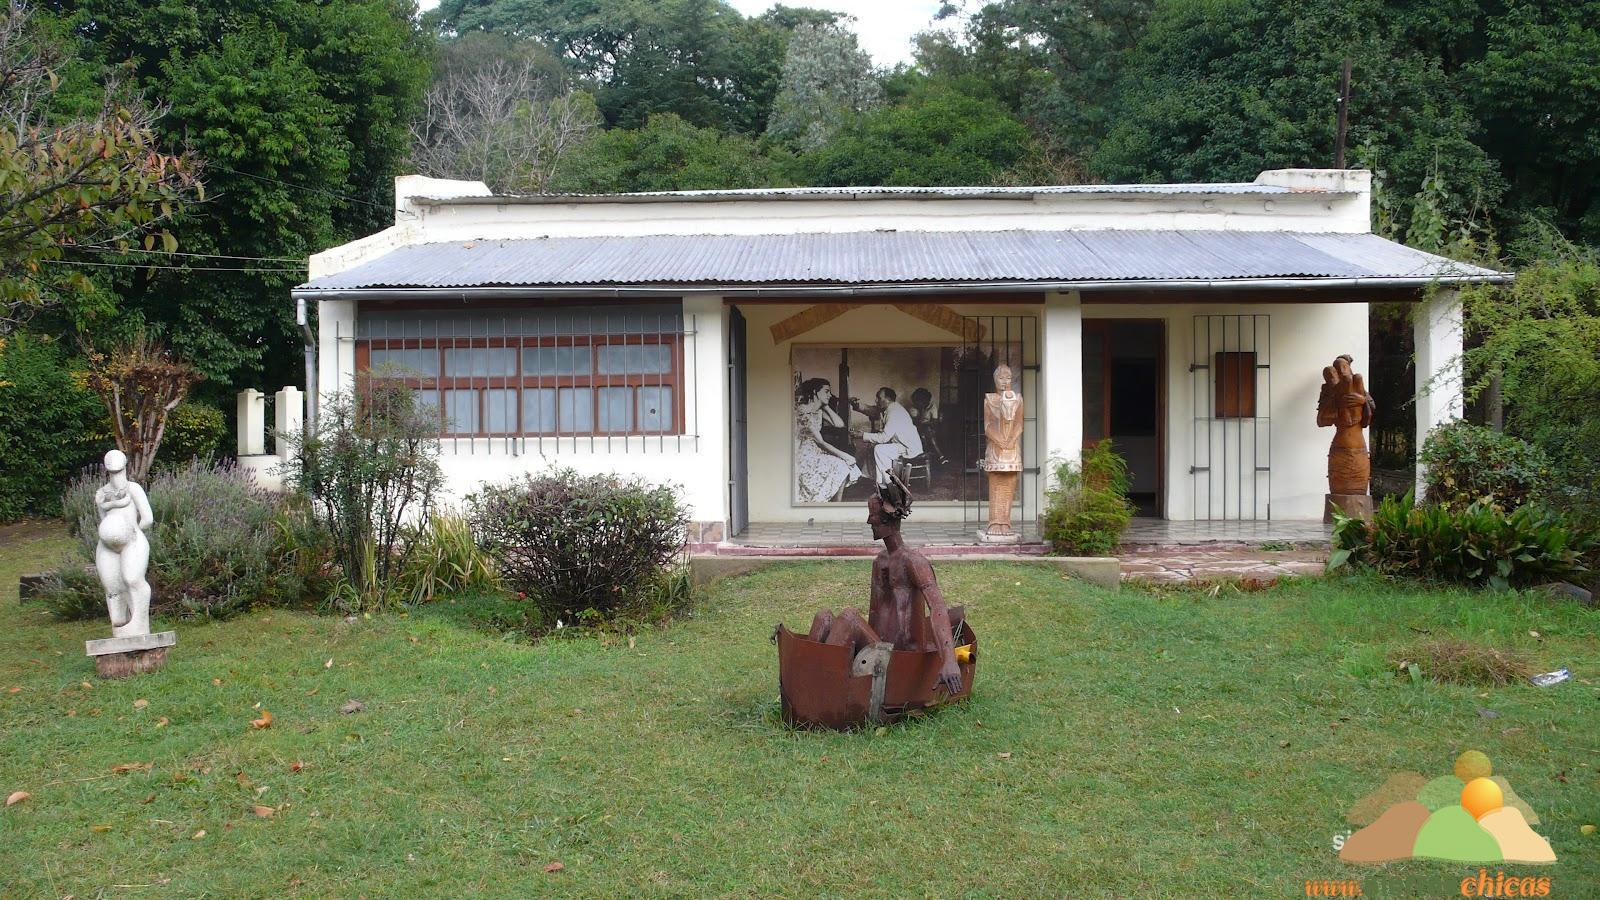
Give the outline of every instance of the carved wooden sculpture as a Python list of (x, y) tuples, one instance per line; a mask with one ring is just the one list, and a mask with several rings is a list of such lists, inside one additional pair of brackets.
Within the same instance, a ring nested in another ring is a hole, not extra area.
[(1366, 390), (1363, 377), (1352, 370), (1353, 357), (1341, 354), (1331, 366), (1323, 368), (1323, 382), (1318, 404), (1317, 421), (1319, 427), (1334, 427), (1335, 431), (1328, 455), (1328, 512), (1326, 518), (1331, 518), (1332, 509), (1337, 508), (1351, 515), (1367, 518), (1371, 516), (1372, 506), (1369, 494), (1370, 476), (1370, 458), (1363, 431), (1370, 425), (1376, 403)]
[(984, 542), (1016, 542), (1018, 538), (1011, 525), (1011, 508), (1022, 470), (1021, 439), (1025, 414), (1023, 397), (1012, 389), (1013, 373), (1009, 366), (1001, 365), (994, 373), (995, 392), (986, 394), (984, 401), (984, 425), (986, 441), (986, 452), (983, 464), (988, 484), (989, 520), (987, 528), (978, 535)]

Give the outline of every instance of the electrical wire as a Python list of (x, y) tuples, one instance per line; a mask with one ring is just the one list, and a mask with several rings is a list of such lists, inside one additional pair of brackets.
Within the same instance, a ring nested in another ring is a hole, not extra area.
[(357, 198), (303, 185), (299, 185), (264, 176), (238, 171), (213, 162), (207, 162), (207, 167), (216, 169), (236, 175), (313, 193), (386, 211), (391, 210), (388, 206)]
[(44, 259), (39, 262), (57, 265), (86, 266), (104, 268), (120, 268), (142, 270), (205, 271), (255, 273), (273, 273), (296, 274), (304, 271), (304, 267), (296, 268), (196, 266), (126, 263), (111, 263), (70, 260)]
[(303, 258), (246, 256), (219, 254), (210, 254), (135, 248), (123, 249), (101, 245), (75, 245), (69, 249), (121, 254), (132, 254), (139, 253), (196, 258), (224, 259), (250, 261), (295, 263), (303, 267), (307, 264)]

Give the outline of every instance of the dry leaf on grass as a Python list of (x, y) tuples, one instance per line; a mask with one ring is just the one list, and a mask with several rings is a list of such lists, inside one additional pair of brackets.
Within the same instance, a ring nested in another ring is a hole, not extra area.
[(9, 694), (16, 694), (21, 692), (22, 688), (19, 686), (14, 686), (9, 688), (7, 692)]
[(291, 764), (290, 769), (291, 772), (300, 772), (305, 766), (305, 762), (297, 760)]
[(1011, 752), (1002, 752), (998, 754), (999, 758), (1003, 760), (1011, 758), (1012, 754)]
[(276, 810), (270, 806), (256, 805), (252, 808), (255, 816), (262, 818), (271, 818), (275, 815)]
[(112, 774), (123, 774), (135, 771), (150, 771), (153, 767), (153, 762), (139, 763), (128, 763), (118, 764), (111, 767)]
[(111, 831), (113, 826), (106, 824), (98, 824), (90, 826), (90, 831), (96, 833), (103, 833)]
[(148, 699), (142, 698), (135, 700), (132, 706), (136, 709), (143, 709), (149, 705)]
[(362, 701), (352, 698), (340, 707), (340, 712), (345, 715), (349, 715), (366, 710), (365, 704)]
[(15, 791), (8, 796), (5, 802), (5, 806), (9, 807), (28, 799), (32, 796), (29, 792), (23, 791)]
[(273, 717), (269, 710), (263, 709), (259, 718), (251, 720), (250, 724), (253, 729), (264, 729), (270, 727), (273, 721)]
[(192, 835), (192, 840), (198, 840), (202, 839), (206, 836), (206, 832), (204, 829), (200, 829)]
[(554, 873), (562, 871), (565, 868), (563, 863), (555, 860), (544, 867), (545, 873)]
[(169, 717), (163, 716), (157, 720), (156, 725), (158, 728), (167, 726), (170, 722)]

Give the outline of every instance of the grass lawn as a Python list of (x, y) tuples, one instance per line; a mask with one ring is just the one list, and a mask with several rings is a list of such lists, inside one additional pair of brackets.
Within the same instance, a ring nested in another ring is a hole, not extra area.
[[(40, 530), (0, 537), (0, 795), (27, 790), (33, 797), (0, 812), (0, 896), (491, 896), (570, 895), (1303, 896), (1305, 879), (1361, 878), (1366, 896), (1449, 893), (1475, 867), (1417, 860), (1376, 869), (1341, 865), (1331, 844), (1347, 809), (1397, 770), (1446, 775), (1461, 750), (1482, 749), (1536, 811), (1560, 861), (1549, 867), (1488, 867), (1552, 876), (1552, 896), (1593, 896), (1600, 883), (1600, 836), (1582, 836), (1580, 825), (1600, 821), (1600, 614), (1534, 597), (1399, 588), (1364, 579), (1311, 580), (1256, 593), (1101, 591), (1033, 567), (948, 563), (939, 569), (947, 595), (966, 604), (983, 649), (972, 702), (880, 733), (797, 733), (778, 724), (773, 624), (805, 625), (818, 605), (865, 604), (866, 562), (803, 563), (714, 584), (688, 619), (630, 640), (587, 636), (520, 645), (468, 628), (451, 605), (354, 621), (269, 610), (219, 624), (177, 624), (180, 640), (163, 672), (120, 682), (97, 682), (80, 642), (107, 634), (105, 623), (56, 624), (15, 599), (16, 574), (55, 559), (66, 542)], [(1382, 660), (1391, 646), (1449, 634), (1523, 650), (1548, 669), (1570, 664), (1575, 680), (1553, 687), (1477, 688), (1394, 679)], [(251, 729), (259, 704), (274, 715), (270, 729)], [(366, 710), (340, 714), (351, 697)]]

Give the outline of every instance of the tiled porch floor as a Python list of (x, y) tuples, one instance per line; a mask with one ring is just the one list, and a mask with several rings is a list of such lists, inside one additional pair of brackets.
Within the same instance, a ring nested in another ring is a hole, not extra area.
[(1124, 545), (1184, 545), (1220, 542), (1259, 544), (1268, 543), (1328, 543), (1333, 527), (1318, 520), (1221, 521), (1173, 521), (1151, 518), (1135, 518), (1124, 532), (1122, 539)]

